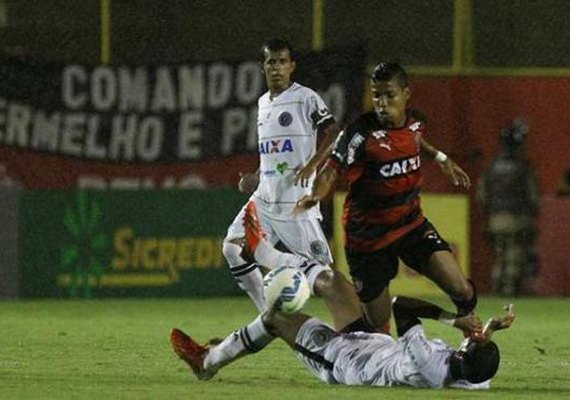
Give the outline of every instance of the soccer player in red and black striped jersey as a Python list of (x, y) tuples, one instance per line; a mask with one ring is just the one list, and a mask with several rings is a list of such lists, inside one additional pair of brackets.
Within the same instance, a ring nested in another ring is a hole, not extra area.
[(455, 185), (467, 188), (471, 186), (469, 176), (446, 155), (429, 144), (423, 137), (426, 132), (425, 122), (405, 108), (411, 95), (406, 72), (398, 63), (380, 63), (374, 69), (370, 80), (375, 111), (361, 115), (340, 134), (333, 148), (331, 155), (314, 184), (312, 193), (299, 200), (296, 211), (300, 212), (312, 207), (331, 193), (339, 176), (344, 173), (348, 184), (348, 192), (344, 206), (343, 219), (346, 240), (345, 247), (349, 269), (368, 321), (377, 328), (385, 327), (391, 316), (389, 283), (397, 274), (399, 258), (410, 267), (429, 278), (451, 297), (462, 316), (475, 309), (477, 298), (475, 288), (462, 272), (448, 244), (422, 213), (420, 198), (420, 188), (422, 180), (420, 153), (436, 160)]

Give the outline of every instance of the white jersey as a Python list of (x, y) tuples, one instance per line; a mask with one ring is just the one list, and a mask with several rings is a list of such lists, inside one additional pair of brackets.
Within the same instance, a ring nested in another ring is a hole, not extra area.
[[(295, 174), (297, 170), (306, 164), (316, 151), (318, 129), (334, 122), (334, 118), (327, 108), (321, 97), (314, 91), (297, 83), (293, 83), (289, 88), (271, 100), (269, 92), (261, 96), (258, 102), (258, 116), (257, 121), (259, 154), (260, 158), (260, 178), (259, 185), (254, 195), (259, 206), (263, 207), (277, 219), (290, 219), (292, 210), (296, 202), (303, 196), (311, 193), (312, 185), (315, 175), (310, 180), (308, 186), (294, 185)], [(315, 213), (320, 216), (319, 207), (313, 207), (308, 213), (307, 217), (315, 217)]]
[(326, 382), (351, 385), (392, 386), (404, 385), (416, 387), (441, 388), (446, 386), (470, 389), (481, 389), (489, 387), (489, 381), (478, 384), (473, 384), (466, 381), (454, 381), (449, 375), (449, 358), (454, 349), (439, 339), (430, 340), (426, 338), (422, 325), (417, 325), (408, 330), (402, 337), (396, 340), (386, 334), (357, 332), (345, 334), (338, 334), (329, 326), (314, 318), (305, 322), (298, 333), (295, 346), (302, 360), (313, 373)]

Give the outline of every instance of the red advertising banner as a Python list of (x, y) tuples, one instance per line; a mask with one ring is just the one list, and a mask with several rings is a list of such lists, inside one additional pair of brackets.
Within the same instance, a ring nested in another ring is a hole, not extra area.
[(38, 189), (57, 189), (74, 187), (88, 189), (177, 189), (234, 186), (239, 179), (238, 172), (253, 171), (257, 168), (258, 161), (256, 154), (246, 154), (199, 162), (163, 163), (116, 165), (100, 162), (84, 161), (57, 156), (39, 154), (29, 151), (0, 147), (0, 185), (15, 186)]

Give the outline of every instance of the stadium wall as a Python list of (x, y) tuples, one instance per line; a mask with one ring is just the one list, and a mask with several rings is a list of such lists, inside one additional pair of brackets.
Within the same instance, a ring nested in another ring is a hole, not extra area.
[[(565, 105), (570, 93), (570, 78), (522, 77), (517, 78), (464, 76), (454, 77), (438, 77), (412, 76), (412, 106), (427, 114), (431, 131), (429, 140), (448, 153), (466, 169), (475, 182), (497, 152), (499, 131), (513, 118), (520, 115), (529, 119), (531, 130), (528, 149), (529, 157), (537, 169), (543, 196), (554, 196), (558, 182), (569, 165), (570, 134), (568, 130), (570, 115), (566, 114)], [(184, 166), (206, 187), (236, 186), (239, 171), (256, 170), (258, 157), (254, 154), (247, 154), (189, 164)], [(474, 199), (475, 190), (470, 190), (470, 200), (471, 274), (483, 292), (490, 288), (490, 269), (493, 262), (492, 252), (484, 239), (484, 219)], [(570, 246), (567, 235), (557, 235), (555, 240), (539, 240), (539, 249), (543, 258), (541, 278), (550, 274), (550, 268), (564, 268), (570, 271), (570, 266), (565, 258), (559, 257), (550, 262), (548, 257)], [(425, 163), (425, 192), (458, 194), (462, 192), (450, 186), (434, 163)], [(552, 215), (551, 202), (544, 202), (541, 223), (542, 231), (550, 233), (552, 229), (565, 228), (561, 219), (543, 216)], [(544, 284), (539, 285), (541, 294), (569, 295), (570, 291), (565, 279), (555, 280), (557, 287)], [(0, 149), (0, 160), (18, 159), (18, 149), (4, 147)], [(570, 206), (563, 199), (554, 212), (570, 214)], [(160, 165), (165, 173), (176, 166)], [(8, 162), (8, 173), (13, 166)], [(41, 165), (46, 168), (45, 157)], [(553, 276), (559, 276), (559, 272), (553, 272)]]
[(14, 298), (18, 297), (19, 291), (20, 276), (18, 262), (18, 248), (17, 244), (18, 236), (18, 190), (13, 188), (0, 186), (0, 207), (2, 211), (0, 214), (0, 242), (2, 245), (0, 247), (0, 299), (10, 298)]
[[(556, 202), (550, 201), (564, 173), (570, 166), (570, 115), (567, 111), (567, 100), (570, 96), (570, 78), (524, 77), (515, 78), (501, 77), (455, 77), (443, 78), (415, 76), (412, 80), (412, 105), (428, 115), (432, 142), (446, 151), (464, 167), (476, 183), (483, 170), (497, 153), (500, 129), (506, 126), (514, 117), (521, 116), (527, 118), (531, 129), (527, 145), (527, 153), (538, 174), (543, 201), (539, 227), (542, 235), (552, 236), (550, 232), (564, 229), (568, 225), (561, 219), (552, 218), (552, 214), (557, 215), (570, 214), (570, 200), (560, 199)], [(471, 274), (484, 292), (490, 288), (490, 272), (493, 261), (492, 251), (484, 239), (484, 218), (474, 198), (475, 190), (470, 191), (471, 199)], [(553, 295), (569, 295), (570, 291), (568, 281), (556, 270), (570, 270), (570, 261), (559, 257), (553, 261), (551, 256), (570, 246), (570, 240), (567, 235), (557, 235), (555, 240), (539, 240), (539, 249), (542, 261), (539, 282), (546, 276), (552, 275), (561, 278), (555, 287), (539, 283), (539, 293)], [(433, 163), (426, 163), (424, 192), (459, 192), (449, 186)]]

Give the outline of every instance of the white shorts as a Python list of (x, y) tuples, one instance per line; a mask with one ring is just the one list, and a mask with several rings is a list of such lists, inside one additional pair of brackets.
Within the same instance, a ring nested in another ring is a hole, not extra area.
[(327, 383), (338, 383), (334, 377), (334, 360), (327, 360), (325, 355), (333, 339), (341, 336), (332, 327), (315, 318), (311, 318), (304, 322), (298, 331), (295, 343), (296, 354), (306, 367), (310, 371), (318, 378)]
[[(330, 265), (332, 262), (332, 255), (327, 240), (321, 227), (319, 219), (310, 215), (308, 218), (304, 218), (276, 219), (274, 215), (266, 211), (263, 202), (256, 202), (258, 215), (261, 225), (266, 235), (267, 240), (274, 245), (280, 241), (286, 246), (288, 250), (309, 260), (315, 260), (324, 265)], [(245, 233), (243, 224), (243, 220), (245, 213), (245, 205), (237, 215), (228, 229), (225, 240), (229, 240), (244, 237)], [(253, 196), (250, 201), (254, 200)]]

